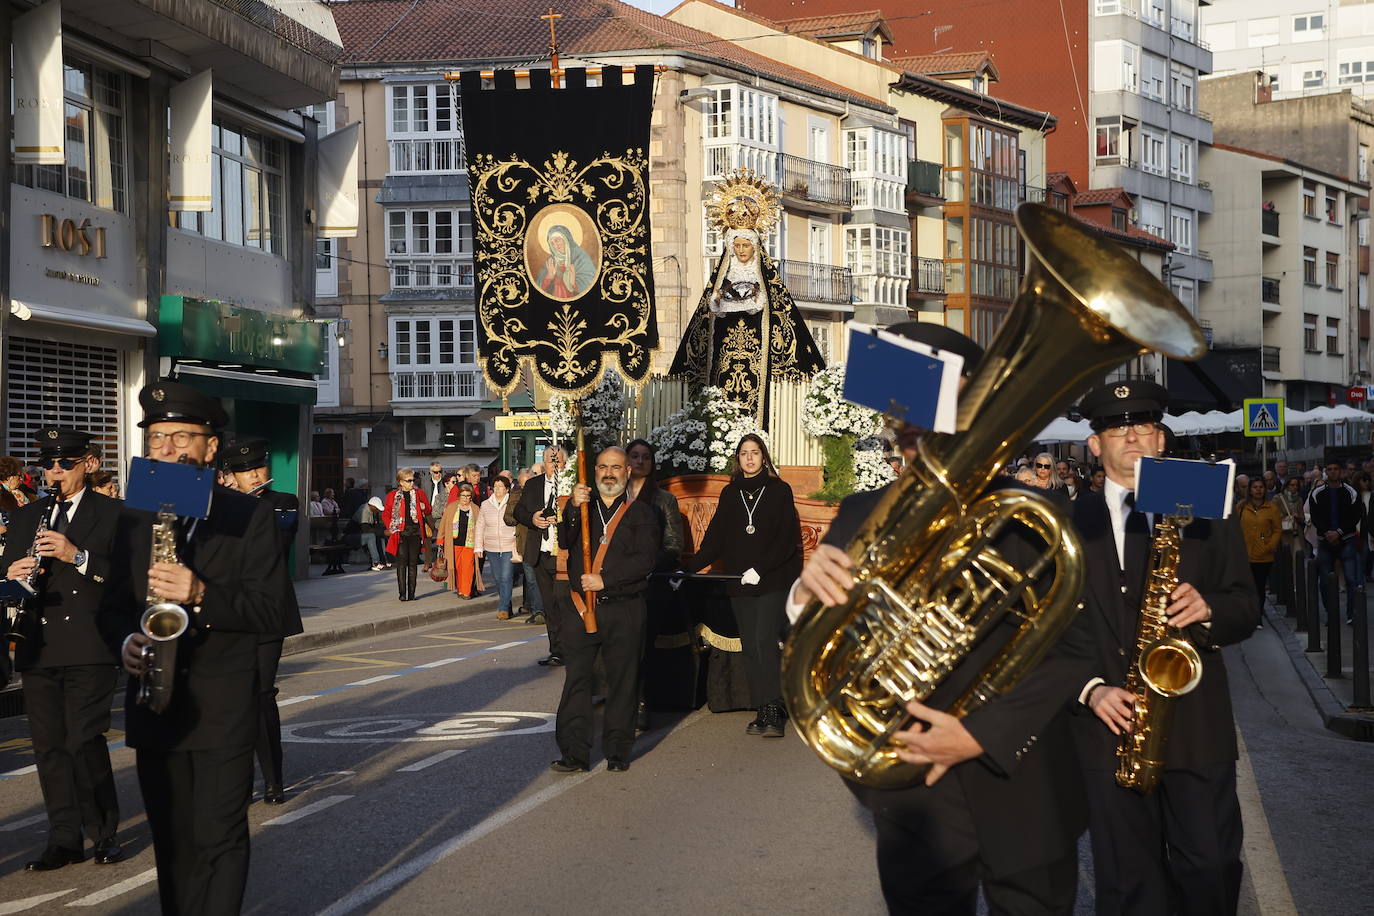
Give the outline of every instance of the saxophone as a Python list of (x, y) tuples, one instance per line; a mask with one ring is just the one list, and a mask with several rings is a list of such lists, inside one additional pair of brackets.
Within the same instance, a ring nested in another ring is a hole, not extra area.
[(1193, 519), (1185, 506), (1179, 513), (1163, 516), (1157, 521), (1151, 547), (1150, 566), (1142, 602), (1134, 662), (1128, 670), (1124, 688), (1134, 696), (1134, 716), (1131, 729), (1123, 736), (1118, 751), (1117, 784), (1145, 796), (1155, 789), (1163, 772), (1174, 699), (1193, 690), (1202, 678), (1202, 660), (1196, 648), (1174, 627), (1168, 625), (1165, 611), (1179, 582), (1178, 575), (1182, 531)]
[[(137, 702), (160, 715), (170, 706), (173, 694), (177, 646), (177, 640), (188, 628), (189, 616), (182, 606), (161, 598), (150, 584), (147, 592), (145, 607), (140, 619), (140, 629), (151, 641), (142, 651), (142, 674)], [(176, 514), (165, 510), (159, 512), (152, 528), (152, 547), (150, 564), (179, 562), (176, 547)]]
[(41, 573), (41, 560), (38, 556), (37, 542), (39, 537), (51, 527), (49, 520), (60, 498), (60, 487), (55, 486), (46, 489), (46, 494), (52, 499), (52, 507), (45, 507), (39, 518), (34, 534), (32, 543), (25, 554), (26, 558), (36, 559), (40, 561), (25, 578), (17, 580), (22, 587), (28, 593), (28, 597), (14, 607), (5, 640), (17, 642), (27, 639), (36, 611), (36, 605), (39, 594), (39, 580)]

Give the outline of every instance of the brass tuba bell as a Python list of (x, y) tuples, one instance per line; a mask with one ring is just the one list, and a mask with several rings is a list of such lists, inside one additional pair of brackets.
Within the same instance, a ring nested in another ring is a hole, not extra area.
[[(958, 434), (923, 436), (917, 460), (891, 485), (848, 547), (855, 583), (846, 602), (828, 609), (813, 599), (790, 633), (783, 655), (783, 696), (798, 733), (826, 763), (850, 779), (876, 788), (908, 786), (921, 778), (926, 769), (900, 761), (891, 738), (906, 723), (905, 703), (927, 698), (1009, 612), (1021, 618), (1020, 630), (947, 711), (961, 717), (1006, 692), (1051, 648), (1079, 608), (1083, 574), (1082, 547), (1063, 513), (1041, 495), (1014, 489), (984, 494), (1001, 467), (1028, 445), (1047, 422), (1077, 400), (1105, 371), (1151, 349), (1176, 359), (1195, 360), (1205, 352), (1204, 337), (1194, 319), (1158, 279), (1116, 245), (1069, 216), (1040, 204), (1023, 204), (1015, 216), (1029, 255), (1026, 277), (1004, 323), (960, 396)], [(1044, 543), (1044, 551), (1030, 569), (1018, 569), (991, 546), (1003, 527), (1023, 523)]]

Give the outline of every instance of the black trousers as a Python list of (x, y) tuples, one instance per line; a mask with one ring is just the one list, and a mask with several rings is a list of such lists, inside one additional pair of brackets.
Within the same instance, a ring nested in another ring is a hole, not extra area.
[(1240, 856), (1243, 833), (1234, 761), (1197, 770), (1167, 770), (1155, 792), (1144, 797), (1116, 785), (1113, 771), (1084, 771), (1085, 785), (1090, 805), (1090, 827), (1095, 868), (1097, 911), (1102, 916), (1164, 916), (1170, 914), (1218, 916), (1237, 913), (1242, 871)]
[(758, 708), (770, 702), (782, 700), (780, 635), (785, 625), (787, 589), (750, 596), (731, 596), (730, 601), (739, 628), (742, 652), (753, 705)]
[(105, 734), (110, 725), (111, 707), (118, 671), (112, 664), (33, 668), (23, 672), (23, 694), (29, 721), (37, 771), (49, 822), (49, 843), (72, 849), (83, 849), (83, 833), (93, 841), (113, 838), (117, 833), (120, 819), (116, 789)]
[(398, 545), (395, 564), (399, 595), (404, 598), (414, 598), (417, 579), (417, 566), (419, 562), (421, 547), (421, 537), (420, 533), (408, 534), (398, 535)]
[(137, 771), (154, 843), (161, 907), (164, 916), (225, 914), (229, 916), (240, 913), (248, 874), (250, 848), (247, 810), (251, 795), (253, 771), (253, 746), (249, 744), (235, 747), (167, 752), (138, 749)]
[(557, 714), (556, 741), (564, 759), (588, 764), (592, 744), (594, 668), (598, 654), (605, 665), (606, 698), (603, 710), (603, 754), (628, 759), (635, 737), (635, 718), (638, 695), (637, 685), (646, 615), (643, 598), (608, 602), (598, 602), (596, 608), (598, 633), (588, 634), (580, 616), (570, 604), (553, 611), (546, 606), (546, 614), (558, 613), (563, 616), (561, 639), (565, 664), (565, 682)]
[(265, 786), (278, 787), (283, 785), (283, 755), (281, 737), (280, 716), (276, 698), (279, 692), (275, 683), (283, 647), (284, 639), (277, 639), (259, 644), (257, 652), (258, 699), (259, 705), (259, 727), (256, 748), (256, 756)]
[[(1050, 864), (1009, 874), (996, 874), (982, 858), (974, 824), (958, 778), (951, 772), (931, 787), (920, 786), (898, 790), (875, 790), (845, 782), (858, 799), (872, 810), (877, 839), (877, 859), (881, 887), (889, 912), (908, 916), (974, 916), (978, 889), (981, 883), (991, 915), (1044, 916), (1073, 913), (1077, 884), (1077, 854), (1072, 846)], [(976, 760), (961, 765), (978, 766)]]
[(561, 632), (569, 613), (577, 622), (577, 628), (581, 627), (580, 619), (571, 603), (569, 584), (556, 579), (556, 558), (551, 554), (541, 552), (539, 561), (535, 568), (537, 583), (545, 617), (550, 653), (562, 657), (566, 654), (563, 650)]

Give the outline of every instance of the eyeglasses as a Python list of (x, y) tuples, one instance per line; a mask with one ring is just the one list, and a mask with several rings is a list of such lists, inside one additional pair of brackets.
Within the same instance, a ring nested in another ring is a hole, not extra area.
[(1037, 462), (1035, 465), (1036, 468), (1049, 469), (1053, 467), (1053, 464), (1047, 463)]
[(169, 439), (176, 448), (184, 448), (190, 445), (193, 438), (200, 437), (209, 438), (211, 433), (195, 432), (182, 430), (169, 433), (163, 432), (151, 432), (146, 435), (146, 442), (148, 446), (154, 449), (162, 447), (165, 441)]
[(398, 483), (405, 484), (414, 484), (414, 478), (402, 478)]
[(55, 466), (60, 468), (65, 471), (70, 470), (84, 462), (85, 458), (50, 458), (44, 466), (45, 469), (50, 470)]
[(1150, 435), (1158, 429), (1157, 424), (1153, 421), (1118, 425), (1105, 428), (1100, 431), (1100, 435), (1115, 438), (1125, 437), (1128, 433), (1133, 433), (1138, 436)]

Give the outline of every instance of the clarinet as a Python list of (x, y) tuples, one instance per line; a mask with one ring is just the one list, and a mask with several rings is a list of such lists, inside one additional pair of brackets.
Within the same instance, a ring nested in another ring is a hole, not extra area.
[(5, 639), (17, 642), (25, 640), (37, 614), (37, 600), (39, 596), (39, 579), (41, 572), (41, 559), (38, 555), (37, 543), (40, 536), (51, 527), (49, 519), (56, 506), (60, 496), (60, 487), (44, 488), (45, 494), (51, 498), (53, 506), (44, 508), (37, 525), (31, 545), (25, 554), (26, 558), (38, 560), (33, 569), (25, 578), (16, 581), (28, 592), (28, 597), (13, 608), (10, 618), (10, 624)]

